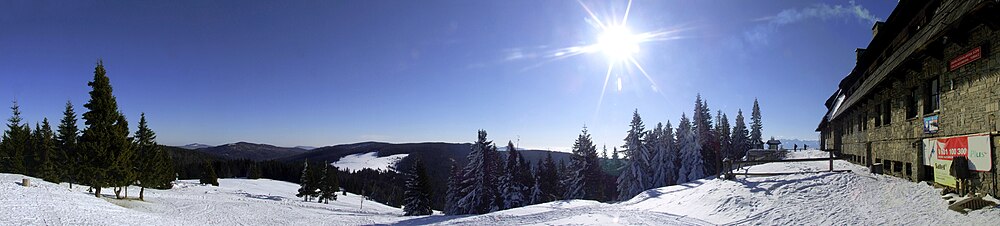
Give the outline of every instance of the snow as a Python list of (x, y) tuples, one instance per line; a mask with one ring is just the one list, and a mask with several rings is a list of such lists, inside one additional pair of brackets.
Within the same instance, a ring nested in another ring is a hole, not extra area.
[(397, 162), (408, 156), (410, 154), (399, 154), (381, 157), (377, 157), (377, 152), (370, 152), (366, 153), (362, 153), (345, 156), (331, 164), (343, 170), (360, 170), (365, 168), (377, 170), (394, 170), (393, 168)]
[[(395, 222), (411, 218), (402, 216), (403, 210), (367, 200), (362, 201), (360, 196), (349, 193), (345, 196), (339, 193), (336, 201), (325, 204), (306, 202), (294, 195), (299, 185), (286, 182), (263, 179), (256, 180), (238, 179), (220, 179), (218, 187), (201, 185), (195, 180), (176, 181), (174, 188), (169, 190), (145, 190), (145, 201), (131, 200), (115, 200), (109, 188), (105, 190), (104, 198), (97, 198), (86, 191), (87, 187), (77, 186), (69, 190), (67, 184), (58, 185), (31, 178), (32, 187), (22, 187), (18, 184), (24, 176), (9, 174), (0, 174), (0, 205), (0, 225), (357, 225)], [(130, 198), (138, 197), (138, 188), (132, 187), (129, 192)]]
[[(53, 184), (32, 178), (32, 187), (20, 187), (21, 175), (0, 174), (0, 225), (371, 225), (382, 224), (405, 225), (679, 225), (709, 225), (726, 224), (749, 225), (993, 225), (1000, 216), (1000, 208), (973, 211), (965, 215), (947, 209), (947, 202), (941, 197), (939, 189), (895, 177), (871, 174), (863, 167), (839, 160), (834, 162), (835, 169), (851, 170), (844, 173), (821, 172), (778, 176), (739, 178), (733, 180), (703, 179), (684, 184), (647, 190), (629, 200), (611, 204), (584, 200), (556, 201), (479, 215), (445, 216), (437, 212), (432, 216), (402, 217), (402, 210), (365, 200), (361, 209), (361, 197), (350, 193), (329, 204), (305, 202), (294, 196), (299, 185), (273, 180), (220, 179), (220, 187), (200, 185), (190, 180), (176, 182), (173, 190), (146, 190), (146, 201), (112, 199), (108, 188), (104, 198), (95, 198), (79, 185), (69, 190), (67, 184)], [(799, 162), (795, 163), (771, 163), (754, 166), (746, 170), (756, 172), (820, 171), (828, 169), (828, 162)], [(789, 152), (788, 158), (826, 157), (827, 153), (819, 151)], [(134, 198), (139, 191), (134, 187), (128, 192)]]

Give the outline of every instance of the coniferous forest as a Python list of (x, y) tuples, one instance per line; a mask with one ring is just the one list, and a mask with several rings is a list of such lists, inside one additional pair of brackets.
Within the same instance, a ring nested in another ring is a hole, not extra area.
[[(509, 141), (501, 152), (484, 130), (480, 130), (462, 166), (458, 161), (451, 161), (447, 178), (433, 178), (421, 158), (410, 160), (407, 168), (399, 170), (341, 170), (326, 162), (290, 162), (277, 160), (257, 161), (246, 159), (226, 159), (196, 151), (160, 145), (156, 141), (156, 133), (150, 128), (145, 113), (139, 115), (138, 130), (130, 134), (126, 117), (118, 109), (109, 78), (102, 62), (98, 62), (90, 86), (90, 99), (82, 116), (84, 127), (78, 128), (78, 118), (73, 104), (69, 101), (54, 132), (47, 117), (32, 127), (20, 117), (20, 109), (16, 101), (11, 106), (12, 115), (8, 120), (0, 147), (0, 163), (4, 172), (28, 175), (52, 182), (67, 182), (69, 186), (77, 185), (90, 186), (95, 196), (100, 196), (105, 188), (111, 188), (116, 198), (126, 198), (128, 194), (122, 194), (129, 185), (141, 187), (137, 199), (143, 199), (145, 189), (169, 189), (174, 179), (197, 179), (203, 184), (219, 186), (219, 178), (272, 179), (301, 184), (298, 196), (307, 201), (326, 203), (336, 200), (338, 192), (350, 192), (390, 206), (404, 206), (407, 215), (427, 215), (433, 208), (449, 214), (479, 214), (557, 200), (584, 199), (609, 202), (626, 200), (648, 189), (684, 183), (718, 174), (722, 159), (740, 159), (748, 149), (761, 147), (761, 117), (758, 102), (754, 101), (749, 128), (741, 110), (737, 112), (734, 123), (730, 124), (728, 115), (718, 110), (713, 117), (707, 102), (698, 95), (691, 115), (683, 114), (676, 125), (669, 121), (647, 128), (638, 111), (634, 111), (621, 146), (603, 147), (599, 151), (585, 126), (574, 141), (569, 161), (553, 159), (551, 153), (545, 158), (531, 162)], [(446, 181), (446, 184), (435, 184), (430, 181)]]

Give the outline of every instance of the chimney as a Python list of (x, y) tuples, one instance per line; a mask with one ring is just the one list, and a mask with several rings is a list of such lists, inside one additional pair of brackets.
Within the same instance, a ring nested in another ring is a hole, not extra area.
[(862, 48), (856, 48), (856, 63), (860, 61), (866, 51), (866, 49)]
[(880, 21), (876, 21), (872, 28), (873, 38), (878, 34), (879, 30), (883, 25), (884, 27), (885, 22)]

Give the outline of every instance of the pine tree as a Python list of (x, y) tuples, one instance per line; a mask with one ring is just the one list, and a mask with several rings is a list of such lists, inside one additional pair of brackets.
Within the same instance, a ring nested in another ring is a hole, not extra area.
[(678, 132), (678, 146), (680, 147), (681, 163), (679, 170), (677, 183), (680, 184), (703, 178), (705, 176), (704, 161), (702, 157), (701, 147), (698, 134), (694, 132), (686, 116), (682, 115)]
[(630, 124), (630, 129), (625, 139), (625, 145), (622, 146), (628, 160), (626, 167), (618, 178), (618, 182), (619, 200), (626, 200), (631, 198), (650, 187), (649, 179), (651, 181), (650, 168), (650, 162), (651, 160), (645, 138), (646, 133), (641, 118), (636, 110), (633, 115), (633, 118)]
[(617, 171), (620, 170), (622, 166), (620, 157), (619, 152), (617, 149), (617, 147), (613, 147), (612, 155), (611, 159), (612, 159), (612, 166), (611, 168), (615, 170), (613, 171)]
[(15, 100), (11, 108), (13, 114), (8, 120), (7, 128), (4, 133), (0, 150), (0, 168), (1, 172), (27, 175), (27, 171), (24, 160), (25, 154), (28, 150), (27, 149), (31, 143), (31, 137), (30, 130), (27, 124), (22, 124), (20, 114), (19, 106)]
[(744, 118), (741, 110), (739, 110), (735, 122), (731, 136), (731, 156), (735, 159), (741, 159), (745, 156), (747, 151), (752, 148), (749, 140), (749, 136)]
[(560, 177), (558, 171), (558, 167), (552, 157), (551, 152), (548, 152), (546, 158), (542, 161), (538, 162), (535, 185), (532, 196), (532, 203), (536, 204), (554, 201), (559, 199), (563, 196), (559, 191), (559, 183)]
[(73, 183), (76, 183), (76, 178), (79, 176), (78, 171), (81, 167), (79, 161), (80, 157), (77, 151), (77, 144), (79, 136), (79, 131), (77, 127), (77, 119), (71, 102), (67, 101), (65, 109), (63, 113), (64, 117), (59, 124), (56, 137), (60, 159), (59, 164), (63, 167), (60, 167), (70, 183), (70, 188), (72, 188)]
[(432, 212), (430, 204), (431, 196), (431, 189), (429, 179), (427, 175), (426, 170), (422, 162), (418, 159), (416, 159), (409, 173), (405, 186), (405, 200), (404, 211), (406, 216), (430, 215)]
[(312, 169), (309, 164), (308, 160), (304, 160), (303, 167), (300, 179), (300, 188), (295, 196), (302, 197), (306, 202), (310, 201), (310, 198), (314, 195), (317, 188), (315, 187), (316, 182), (312, 181), (314, 172), (310, 172)]
[(461, 191), (463, 187), (461, 183), (465, 180), (462, 177), (462, 171), (453, 159), (449, 172), (449, 176), (447, 189), (446, 196), (445, 214), (452, 215), (461, 214), (467, 211), (459, 205), (459, 200), (465, 195)]
[(164, 150), (155, 141), (156, 137), (155, 132), (149, 128), (144, 113), (142, 113), (140, 119), (139, 125), (134, 137), (135, 138), (134, 145), (136, 152), (136, 158), (137, 180), (140, 187), (139, 199), (144, 201), (144, 190), (147, 188), (162, 189), (170, 188), (174, 177), (172, 160)]
[(478, 133), (478, 140), (473, 144), (471, 152), (468, 155), (468, 163), (463, 171), (463, 186), (462, 193), (466, 195), (459, 200), (459, 205), (462, 209), (468, 211), (461, 214), (482, 214), (497, 210), (503, 202), (499, 198), (499, 193), (497, 176), (498, 166), (496, 147), (488, 140), (486, 131), (480, 130)]
[[(90, 110), (82, 115), (87, 127), (83, 130), (79, 145), (82, 156), (83, 167), (80, 171), (84, 176), (84, 181), (95, 189), (95, 196), (99, 198), (102, 187), (119, 187), (127, 185), (133, 181), (131, 164), (132, 154), (127, 123), (124, 117), (118, 109), (116, 100), (112, 93), (112, 88), (102, 62), (98, 62), (94, 74), (94, 80), (87, 84), (92, 87), (89, 103), (83, 105)], [(120, 191), (116, 189), (116, 197), (121, 198)]]
[(37, 173), (37, 176), (49, 182), (58, 183), (61, 177), (60, 172), (58, 169), (55, 155), (56, 151), (56, 147), (54, 134), (46, 117), (43, 120), (42, 127), (39, 128), (37, 124), (34, 139), (35, 139), (36, 149), (35, 161), (39, 166)]
[(723, 155), (720, 158), (732, 160), (734, 156), (732, 155), (733, 151), (732, 152), (731, 127), (727, 115), (719, 111), (719, 113), (717, 125), (718, 137), (720, 145), (720, 153)]
[(757, 99), (755, 97), (754, 104), (752, 111), (751, 122), (750, 141), (754, 148), (763, 148), (761, 114)]
[(319, 202), (326, 203), (330, 200), (336, 200), (337, 198), (336, 192), (340, 189), (337, 172), (338, 172), (337, 168), (333, 167), (326, 161), (322, 167), (322, 179), (320, 183), (319, 190)]
[(675, 184), (677, 172), (676, 162), (677, 154), (676, 150), (673, 146), (673, 130), (669, 121), (668, 122), (665, 128), (660, 124), (658, 124), (651, 136), (650, 140), (654, 141), (654, 154), (652, 158), (652, 163), (651, 167), (653, 171), (652, 176), (652, 187), (661, 187)]
[(719, 148), (717, 141), (715, 132), (712, 127), (711, 114), (707, 102), (702, 100), (699, 94), (696, 100), (695, 107), (695, 112), (693, 116), (693, 125), (692, 127), (699, 138), (699, 144), (701, 147), (701, 154), (705, 164), (704, 168), (707, 174), (714, 174), (718, 168), (719, 160), (718, 156)]
[(601, 180), (602, 172), (598, 160), (596, 147), (593, 143), (590, 134), (585, 126), (573, 146), (571, 160), (571, 177), (566, 190), (565, 199), (579, 199), (600, 200), (604, 190)]
[(215, 186), (219, 186), (217, 174), (216, 173), (213, 164), (209, 161), (205, 161), (202, 166), (202, 170), (200, 180), (200, 184), (209, 184)]
[(520, 165), (525, 162), (519, 151), (517, 151), (512, 142), (509, 141), (507, 147), (507, 155), (504, 174), (500, 179), (500, 187), (503, 203), (503, 209), (509, 209), (524, 206), (528, 201), (528, 197), (524, 195), (527, 188), (527, 184), (522, 183), (525, 181), (520, 177), (524, 176), (522, 168), (526, 166)]

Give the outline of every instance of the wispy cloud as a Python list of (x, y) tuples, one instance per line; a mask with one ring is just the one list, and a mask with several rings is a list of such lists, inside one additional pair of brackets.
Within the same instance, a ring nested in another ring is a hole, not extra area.
[(768, 44), (770, 39), (771, 34), (775, 33), (780, 27), (791, 24), (814, 19), (826, 20), (833, 19), (840, 19), (855, 20), (860, 23), (871, 24), (881, 19), (874, 15), (867, 9), (857, 4), (853, 1), (849, 1), (849, 5), (837, 5), (819, 4), (804, 8), (798, 9), (785, 9), (775, 15), (755, 19), (752, 21), (762, 23), (748, 30), (743, 33), (743, 41), (750, 45)]

